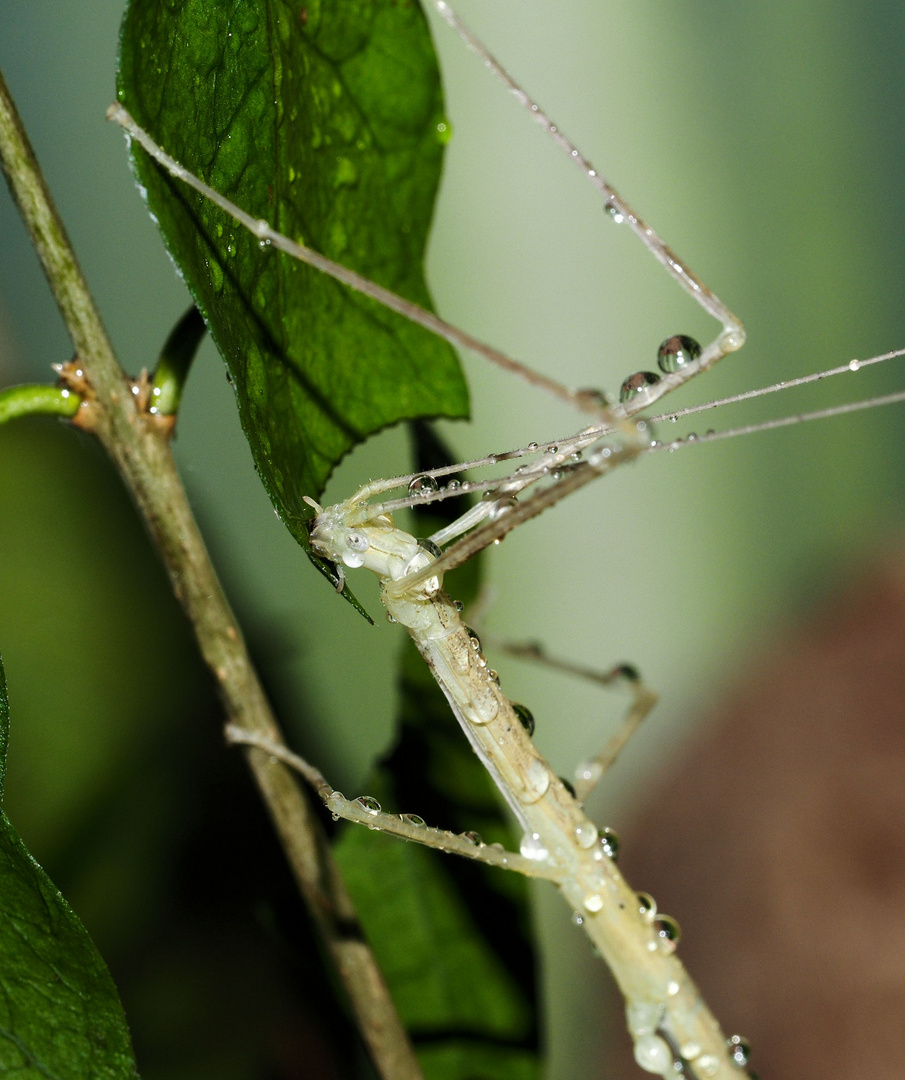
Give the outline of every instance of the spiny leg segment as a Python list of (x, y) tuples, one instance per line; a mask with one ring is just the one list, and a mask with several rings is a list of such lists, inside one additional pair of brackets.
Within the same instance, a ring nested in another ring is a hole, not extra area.
[(362, 796), (351, 800), (331, 787), (319, 771), (307, 761), (281, 744), (231, 724), (225, 730), (227, 741), (233, 744), (253, 746), (282, 761), (301, 775), (316, 792), (335, 819), (342, 819), (447, 853), (452, 853), (493, 866), (518, 872), (526, 876), (556, 881), (559, 876), (554, 868), (505, 849), (500, 844), (487, 844), (475, 833), (456, 833), (430, 826), (417, 814), (393, 814), (385, 812), (371, 796)]

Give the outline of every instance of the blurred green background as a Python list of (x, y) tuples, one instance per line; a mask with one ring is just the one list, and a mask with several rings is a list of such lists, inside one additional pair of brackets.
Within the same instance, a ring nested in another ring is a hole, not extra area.
[[(259, 952), (260, 941), (281, 942), (282, 925), (260, 906), (249, 864), (264, 826), (239, 764), (223, 749), (216, 703), (162, 572), (118, 482), (93, 441), (55, 422), (33, 421), (0, 431), (0, 638), (13, 708), (7, 808), (27, 843), (83, 917), (123, 986), (146, 1078), (260, 1076), (253, 1041), (236, 1032), (269, 1010), (279, 1046), (297, 1037), (280, 1028), (280, 986), (299, 986), (295, 961)], [(462, 0), (462, 15), (631, 203), (745, 321), (750, 343), (675, 404), (728, 394), (905, 345), (905, 201), (902, 196), (905, 95), (897, 75), (905, 46), (905, 13), (899, 4), (760, 3)], [(900, 407), (647, 459), (528, 525), (488, 557), (495, 602), (484, 624), (496, 636), (540, 638), (553, 651), (598, 666), (631, 659), (663, 694), (662, 704), (592, 809), (615, 828), (726, 683), (815, 598), (832, 590), (875, 552), (900, 541), (904, 503)], [(428, 269), (437, 305), (444, 317), (574, 385), (616, 388), (627, 373), (652, 366), (658, 342), (677, 331), (708, 340), (714, 329), (627, 233), (606, 220), (596, 192), (443, 25), (436, 27), (453, 129)], [(220, 362), (206, 344), (186, 392), (175, 451), (212, 552), (294, 741), (347, 793), (357, 792), (373, 758), (390, 742), (397, 632), (382, 623), (372, 629), (334, 597), (279, 524), (255, 478)], [(125, 368), (147, 367), (189, 301), (133, 186), (121, 137), (103, 119), (111, 98), (121, 2), (36, 0), (0, 6), (0, 60)], [(0, 382), (44, 379), (71, 349), (14, 209), (0, 197)], [(588, 1075), (598, 1047), (597, 993), (604, 977), (553, 892), (538, 890), (550, 1025), (551, 1076)], [(603, 740), (620, 702), (501, 657), (494, 661), (511, 696), (532, 706), (541, 748), (563, 774)], [(444, 427), (462, 457), (565, 436), (577, 425), (574, 416), (467, 357), (476, 424)], [(901, 387), (901, 361), (702, 419), (680, 430), (724, 427)], [(392, 431), (351, 455), (326, 496), (338, 500), (364, 479), (407, 469), (406, 437)], [(235, 927), (238, 908), (257, 917), (223, 956), (216, 927)], [(203, 1030), (184, 1024), (188, 1000), (209, 1002)], [(370, 582), (356, 588), (372, 611), (378, 610)]]

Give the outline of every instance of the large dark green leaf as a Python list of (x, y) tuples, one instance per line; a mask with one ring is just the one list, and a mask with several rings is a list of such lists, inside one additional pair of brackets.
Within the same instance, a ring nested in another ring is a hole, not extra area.
[[(119, 97), (135, 117), (175, 158), (258, 218), (422, 305), (430, 305), (421, 264), (440, 172), (446, 128), (436, 59), (421, 9), (411, 0), (166, 0), (131, 0), (122, 28)], [(236, 389), (240, 414), (260, 475), (277, 509), (297, 538), (304, 540), (302, 495), (318, 496), (331, 469), (357, 440), (398, 419), (427, 415), (462, 416), (467, 410), (467, 396), (457, 359), (446, 343), (313, 270), (267, 248), (217, 209), (167, 176), (137, 151), (135, 165), (153, 212), (223, 355)]]
[[(81, 923), (24, 845), (4, 813), (0, 812), (0, 1076), (61, 1080), (118, 1080), (137, 1076), (125, 1015), (109, 972)], [(5, 767), (8, 732), (8, 708), (5, 679), (0, 663), (0, 785)]]
[[(534, 952), (530, 937), (527, 882), (517, 875), (431, 850), (353, 825), (344, 826), (335, 851), (362, 921), (429, 1080), (535, 1080), (540, 1071)], [(391, 812), (415, 812), (434, 825), (455, 831), (476, 830), (486, 841), (518, 846), (507, 825), (498, 792), (457, 725), (427, 666), (410, 643), (402, 657), (400, 733), (396, 747), (377, 769), (366, 790)], [(474, 560), (456, 572), (455, 593), (467, 599), (477, 591), (477, 565)]]

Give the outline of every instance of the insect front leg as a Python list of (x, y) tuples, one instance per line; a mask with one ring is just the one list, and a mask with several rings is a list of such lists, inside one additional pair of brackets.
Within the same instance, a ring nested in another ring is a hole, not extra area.
[(444, 852), (455, 854), (489, 865), (517, 872), (530, 877), (558, 880), (558, 871), (550, 864), (529, 859), (518, 853), (508, 851), (499, 844), (485, 844), (478, 834), (472, 832), (456, 833), (430, 826), (417, 814), (392, 814), (384, 811), (376, 800), (369, 796), (362, 796), (350, 800), (332, 787), (315, 767), (282, 744), (232, 724), (226, 727), (227, 742), (237, 745), (252, 746), (280, 760), (299, 773), (318, 795), (335, 820), (342, 819)]

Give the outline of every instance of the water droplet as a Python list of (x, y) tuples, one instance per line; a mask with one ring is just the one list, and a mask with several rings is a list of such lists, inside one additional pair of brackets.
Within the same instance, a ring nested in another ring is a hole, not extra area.
[(578, 390), (577, 393), (587, 402), (596, 405), (606, 407), (613, 403), (608, 393), (598, 388), (586, 387)]
[(480, 835), (480, 834), (474, 831), (466, 831), (461, 834), (461, 838), (476, 846), (483, 846), (483, 840)]
[(604, 827), (599, 830), (599, 837), (602, 849), (605, 855), (615, 862), (617, 858), (620, 845), (620, 840), (618, 835), (615, 831), (608, 827)]
[(490, 513), (490, 520), (495, 520), (510, 512), (518, 506), (518, 499), (513, 495), (497, 498)]
[(572, 913), (571, 920), (574, 926), (582, 926), (584, 922), (584, 917), (578, 911)]
[(576, 798), (576, 793), (575, 789), (573, 785), (570, 781), (563, 777), (558, 777), (563, 786), (573, 799)]
[(414, 814), (402, 814), (400, 816), (402, 821), (417, 828), (422, 828), (426, 827), (426, 822), (420, 815)]
[(613, 200), (608, 200), (605, 205), (604, 210), (615, 224), (620, 224), (625, 221), (625, 216)]
[(712, 1076), (717, 1073), (719, 1066), (719, 1062), (716, 1056), (708, 1054), (698, 1058), (695, 1063), (695, 1071), (704, 1076)]
[(436, 479), (427, 475), (421, 475), (413, 478), (410, 482), (408, 488), (410, 495), (426, 497), (438, 491), (438, 485)]
[(449, 481), (447, 486), (447, 490), (451, 491), (456, 490), (461, 486), (461, 482), (457, 479), (453, 479)]
[(520, 852), (524, 858), (536, 861), (541, 861), (549, 858), (549, 852), (540, 837), (540, 834), (534, 832), (524, 834), (520, 843)]
[(512, 708), (523, 727), (527, 732), (529, 736), (533, 736), (535, 729), (535, 721), (532, 713), (526, 706), (516, 703), (512, 703)]
[(629, 1003), (626, 1008), (626, 1023), (629, 1033), (634, 1037), (652, 1033), (659, 1027), (663, 1012), (663, 1007), (661, 1003), (656, 1003), (645, 1000), (637, 1000)]
[(594, 892), (585, 895), (583, 899), (583, 905), (589, 912), (594, 913), (599, 912), (603, 906), (603, 897), (598, 892)]
[(579, 462), (582, 458), (582, 454), (581, 450), (577, 450), (570, 455), (570, 461), (575, 462)]
[(500, 685), (500, 680), (498, 672), (494, 669), (487, 668), (487, 673), (488, 677), (498, 688)]
[(378, 815), (381, 811), (381, 807), (378, 801), (372, 797), (368, 796), (361, 796), (355, 800), (362, 809), (373, 815)]
[(442, 554), (442, 551), (439, 546), (429, 539), (419, 539), (418, 541), (419, 547), (435, 558), (439, 558)]
[(653, 922), (654, 929), (661, 951), (671, 953), (675, 951), (681, 937), (681, 930), (677, 921), (669, 915), (659, 915)]
[(680, 1049), (680, 1053), (685, 1060), (692, 1062), (700, 1055), (701, 1051), (700, 1045), (694, 1042), (687, 1042)]
[(599, 768), (595, 762), (588, 760), (580, 763), (576, 769), (576, 775), (577, 779), (587, 782), (594, 781)]
[(457, 600), (453, 601), (453, 605), (456, 611), (460, 613), (464, 610), (464, 605), (463, 601)]
[(657, 906), (655, 901), (649, 893), (643, 892), (637, 892), (636, 896), (639, 912), (648, 922), (652, 922), (656, 916), (657, 912)]
[(518, 793), (521, 801), (529, 804), (537, 801), (544, 796), (550, 787), (551, 779), (550, 770), (540, 758), (533, 758), (527, 768), (525, 779), (525, 788)]
[(860, 369), (861, 365), (859, 360), (854, 359), (850, 361), (848, 366), (850, 371), (856, 372)]
[(580, 848), (587, 849), (593, 846), (597, 841), (598, 835), (597, 828), (587, 821), (576, 826), (575, 831), (575, 839)]
[(673, 1055), (664, 1039), (657, 1034), (645, 1034), (634, 1041), (634, 1056), (637, 1063), (645, 1071), (663, 1076), (669, 1075), (673, 1070)]
[(621, 403), (628, 403), (659, 382), (659, 377), (655, 372), (639, 371), (627, 377), (621, 385), (619, 397)]
[(391, 614), (392, 613), (386, 612), (386, 621), (391, 624), (396, 624), (398, 621), (396, 617)]
[(692, 338), (685, 335), (675, 335), (666, 339), (660, 346), (657, 353), (657, 363), (661, 371), (668, 374), (676, 372), (697, 360), (701, 354), (701, 345)]
[(744, 1037), (737, 1035), (733, 1035), (727, 1040), (727, 1044), (733, 1063), (740, 1068), (745, 1068), (749, 1063), (752, 1054), (750, 1043)]
[(530, 452), (534, 452), (538, 450), (539, 446), (538, 442), (532, 442), (528, 444), (526, 449)]
[(472, 650), (476, 653), (481, 653), (481, 643), (478, 634), (471, 628), (466, 626), (465, 629), (469, 639)]
[(437, 123), (435, 129), (435, 135), (438, 142), (442, 145), (448, 144), (452, 137), (453, 133), (452, 124), (445, 118)]

